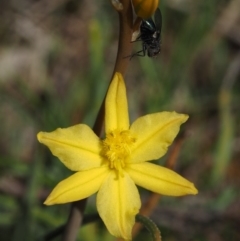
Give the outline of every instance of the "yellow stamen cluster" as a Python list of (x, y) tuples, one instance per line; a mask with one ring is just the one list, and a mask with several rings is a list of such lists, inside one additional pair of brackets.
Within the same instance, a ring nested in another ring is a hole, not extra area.
[(135, 142), (136, 142), (136, 138), (132, 136), (129, 130), (125, 131), (118, 130), (114, 130), (106, 134), (106, 138), (102, 141), (102, 154), (109, 162), (109, 166), (111, 169), (115, 169), (120, 172), (121, 172), (125, 165), (131, 152), (131, 149)]

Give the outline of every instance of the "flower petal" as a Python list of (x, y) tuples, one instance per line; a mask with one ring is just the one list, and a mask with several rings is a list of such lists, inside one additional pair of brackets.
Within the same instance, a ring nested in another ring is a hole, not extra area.
[(100, 215), (110, 233), (115, 236), (124, 238), (126, 240), (131, 240), (131, 236), (132, 228), (135, 222), (135, 216), (139, 211), (141, 203), (138, 191), (133, 181), (125, 171), (123, 174), (125, 176), (117, 175), (113, 170), (108, 177), (103, 183), (97, 195), (97, 208)]
[(115, 73), (113, 80), (109, 87), (105, 102), (105, 129), (106, 133), (116, 129), (124, 130), (128, 130), (129, 128), (128, 104), (127, 101), (125, 84), (122, 75), (119, 73)]
[(179, 131), (180, 125), (185, 122), (188, 118), (188, 116), (183, 114), (179, 114), (175, 112), (159, 112), (161, 113), (150, 114), (139, 118), (131, 125), (130, 130), (135, 135), (137, 140), (134, 146), (131, 154), (131, 158), (130, 163), (137, 163), (145, 161), (154, 160), (158, 159), (163, 156), (166, 152), (168, 147), (172, 142), (176, 136)]
[(153, 192), (165, 195), (174, 196), (179, 196), (189, 194), (197, 194), (198, 192), (193, 183), (190, 182), (178, 174), (171, 170), (151, 163), (146, 162), (144, 163), (136, 164), (132, 164), (127, 167), (126, 170), (135, 183), (140, 186), (152, 191)]
[(102, 162), (100, 155), (100, 143), (99, 139), (91, 129), (86, 125), (81, 124), (66, 128), (63, 129), (59, 128), (54, 131), (49, 133), (43, 132), (38, 133), (37, 137), (40, 142), (48, 146), (51, 151), (53, 155), (57, 156), (63, 163), (68, 169), (75, 171), (86, 170), (100, 166)]
[(145, 19), (149, 19), (153, 15), (157, 8), (159, 4), (159, 0), (144, 0), (146, 1), (140, 0), (132, 0), (132, 4), (134, 8), (136, 15), (141, 18)]
[(93, 194), (98, 191), (104, 180), (109, 172), (109, 168), (106, 166), (104, 166), (100, 168), (96, 168), (86, 171), (78, 172), (70, 176), (69, 178), (65, 179), (58, 184), (53, 190), (48, 197), (44, 203), (45, 204), (47, 205), (60, 204), (71, 202), (83, 199)]

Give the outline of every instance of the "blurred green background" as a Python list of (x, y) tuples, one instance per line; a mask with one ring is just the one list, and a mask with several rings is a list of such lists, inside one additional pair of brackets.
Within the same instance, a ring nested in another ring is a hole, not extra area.
[[(43, 202), (54, 186), (61, 180), (72, 174), (49, 151), (46, 147), (39, 144), (36, 139), (36, 133), (41, 130), (52, 131), (59, 127), (66, 127), (79, 123), (85, 123), (92, 126), (106, 91), (112, 72), (116, 55), (118, 40), (118, 18), (109, 1), (65, 0), (0, 0), (0, 175), (0, 241), (39, 240), (48, 232), (66, 222), (70, 205), (43, 206)], [(178, 198), (170, 197), (162, 197), (151, 218), (159, 227), (164, 241), (240, 241), (240, 81), (240, 0), (211, 0), (207, 1), (173, 0), (162, 0), (160, 7), (163, 15), (162, 50), (158, 58), (134, 57), (131, 61), (126, 80), (131, 121), (144, 114), (166, 110), (190, 114), (190, 120), (182, 126), (185, 136), (175, 170), (195, 184), (199, 191), (199, 195)], [(107, 231), (102, 222), (94, 222), (81, 228), (78, 241), (115, 240)], [(85, 214), (92, 214), (96, 212), (95, 197), (90, 197)], [(150, 235), (143, 229), (135, 240), (150, 240)], [(143, 202), (150, 196), (148, 191), (139, 189)], [(141, 49), (141, 43), (133, 43), (135, 51)], [(167, 155), (158, 162), (164, 165)]]

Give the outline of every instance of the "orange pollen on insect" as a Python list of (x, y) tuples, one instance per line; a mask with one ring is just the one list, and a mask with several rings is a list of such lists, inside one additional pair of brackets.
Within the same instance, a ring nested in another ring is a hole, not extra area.
[(106, 134), (106, 138), (102, 141), (102, 154), (109, 162), (109, 167), (118, 171), (121, 173), (127, 162), (131, 153), (132, 146), (133, 146), (136, 141), (136, 138), (132, 136), (132, 135), (129, 130), (125, 131), (118, 130), (114, 130)]

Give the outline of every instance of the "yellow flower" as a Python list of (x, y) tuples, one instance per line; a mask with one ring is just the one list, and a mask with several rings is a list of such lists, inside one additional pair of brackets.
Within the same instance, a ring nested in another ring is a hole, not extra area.
[(108, 91), (105, 104), (105, 127), (106, 137), (102, 141), (87, 125), (81, 124), (64, 129), (60, 128), (50, 133), (41, 132), (37, 135), (39, 141), (49, 147), (53, 155), (57, 156), (67, 168), (77, 172), (59, 183), (51, 193), (45, 202), (46, 205), (60, 204), (84, 199), (97, 192), (97, 208), (101, 217), (111, 234), (115, 236), (130, 240), (132, 228), (135, 222), (135, 216), (139, 211), (141, 203), (136, 184), (157, 193), (167, 195), (177, 196), (189, 194), (196, 194), (197, 191), (193, 184), (176, 173), (166, 168), (148, 162), (146, 161), (155, 160), (163, 156), (166, 152), (168, 147), (172, 142), (179, 130), (180, 125), (188, 119), (186, 115), (173, 112), (164, 112), (146, 115), (138, 119), (129, 127), (129, 119), (125, 85), (121, 74), (116, 73)]

